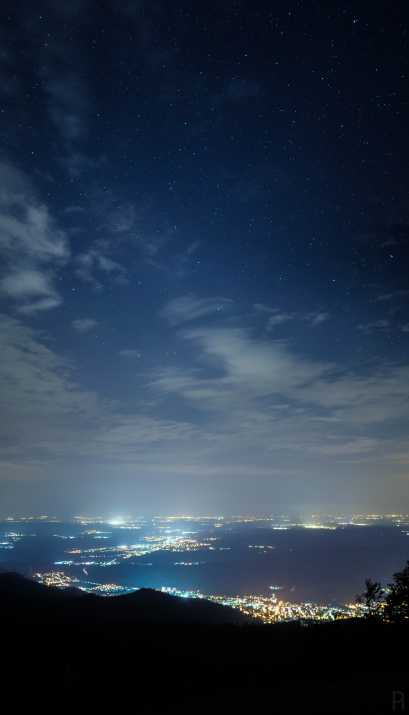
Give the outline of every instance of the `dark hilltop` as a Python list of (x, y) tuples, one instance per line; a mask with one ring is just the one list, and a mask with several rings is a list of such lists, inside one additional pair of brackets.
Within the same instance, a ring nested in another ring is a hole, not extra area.
[(407, 678), (407, 648), (409, 625), (384, 624), (363, 619), (322, 624), (298, 624), (259, 625), (231, 609), (208, 602), (178, 598), (146, 589), (125, 596), (101, 597), (74, 590), (60, 590), (44, 586), (13, 573), (0, 574), (0, 606), (2, 617), (2, 646), (1, 651), (2, 697), (10, 696), (22, 705), (39, 701), (46, 707), (57, 704), (95, 708), (108, 705), (120, 708), (131, 702), (136, 713), (249, 712), (268, 704), (269, 713), (388, 713), (405, 694)]

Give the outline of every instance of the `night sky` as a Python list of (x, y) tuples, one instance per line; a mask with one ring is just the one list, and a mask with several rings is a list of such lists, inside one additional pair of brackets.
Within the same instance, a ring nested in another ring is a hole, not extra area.
[(1, 513), (107, 514), (218, 513), (409, 510), (409, 138), (409, 10), (407, 2), (189, 2), (58, 0), (23, 2), (2, 2), (0, 32), (0, 469)]

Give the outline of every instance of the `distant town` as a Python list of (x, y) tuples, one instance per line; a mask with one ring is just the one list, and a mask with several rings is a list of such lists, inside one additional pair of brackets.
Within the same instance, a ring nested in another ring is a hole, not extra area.
[[(63, 589), (74, 588), (104, 596), (122, 595), (138, 590), (141, 586), (129, 586), (111, 580), (95, 581), (87, 571), (95, 567), (107, 569), (160, 552), (174, 553), (176, 558), (169, 564), (183, 569), (199, 567), (205, 563), (206, 552), (230, 551), (232, 547), (220, 545), (218, 533), (233, 526), (261, 526), (276, 531), (295, 529), (335, 530), (350, 527), (365, 527), (385, 522), (409, 536), (409, 514), (356, 514), (347, 516), (313, 515), (307, 522), (296, 522), (287, 517), (237, 516), (233, 517), (180, 515), (160, 516), (149, 519), (142, 517), (114, 517), (76, 516), (69, 522), (49, 515), (33, 516), (6, 516), (0, 525), (0, 551), (12, 551), (21, 539), (36, 535), (27, 532), (26, 527), (41, 522), (51, 525), (64, 525), (63, 533), (51, 533), (52, 538), (64, 542), (64, 558), (54, 560), (52, 569), (32, 571), (32, 577), (42, 584)], [(289, 601), (280, 597), (281, 584), (270, 584), (268, 594), (252, 593), (235, 595), (220, 593), (208, 593), (196, 588), (180, 588), (164, 583), (156, 589), (181, 598), (205, 599), (236, 609), (265, 623), (274, 623), (282, 621), (332, 621), (337, 619), (364, 616), (365, 606), (354, 601), (342, 604), (330, 604)], [(246, 545), (250, 553), (267, 554), (275, 550), (273, 544), (252, 541)], [(113, 529), (117, 533), (126, 535), (124, 543), (114, 544), (109, 540)], [(147, 524), (151, 526), (155, 533), (146, 533)], [(87, 544), (84, 548), (77, 542), (84, 538)], [(145, 559), (142, 566), (148, 567), (153, 565)], [(70, 533), (70, 525), (75, 528), (75, 533)], [(130, 534), (136, 534), (128, 544)], [(198, 558), (192, 558), (197, 552)]]

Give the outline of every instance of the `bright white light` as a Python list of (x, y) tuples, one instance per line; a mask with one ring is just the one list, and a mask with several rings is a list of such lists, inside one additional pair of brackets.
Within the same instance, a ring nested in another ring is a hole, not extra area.
[(125, 519), (121, 517), (117, 517), (107, 522), (112, 526), (121, 526), (125, 524)]

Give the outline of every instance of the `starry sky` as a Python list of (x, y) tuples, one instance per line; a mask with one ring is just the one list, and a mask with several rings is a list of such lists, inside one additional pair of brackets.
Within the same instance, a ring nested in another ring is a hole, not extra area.
[(33, 2), (3, 0), (0, 25), (0, 496), (3, 513), (229, 513), (409, 510), (409, 170), (409, 9), (406, 2), (231, 2), (44, 0)]

